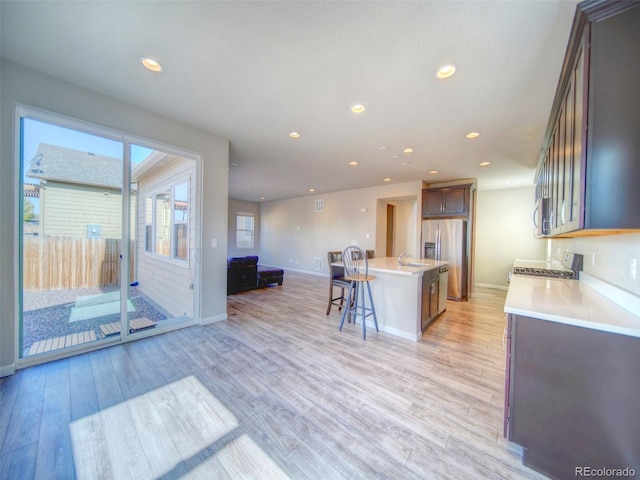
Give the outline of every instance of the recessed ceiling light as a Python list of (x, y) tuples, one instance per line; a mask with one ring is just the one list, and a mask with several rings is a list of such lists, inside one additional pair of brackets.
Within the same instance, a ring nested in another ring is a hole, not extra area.
[(355, 113), (360, 113), (364, 112), (366, 108), (364, 105), (360, 104), (356, 104), (351, 107), (351, 111)]
[(413, 153), (414, 150), (411, 148), (406, 148), (402, 151), (404, 152), (402, 153), (409, 154)]
[(391, 178), (387, 178), (389, 177), (385, 178), (382, 180), (385, 182), (390, 182), (391, 180)]
[(265, 198), (266, 197), (263, 196), (259, 197), (260, 200), (264, 200)]
[(163, 68), (161, 64), (155, 60), (151, 58), (147, 57), (141, 57), (139, 60), (142, 65), (149, 70), (155, 72), (162, 72)]
[(293, 131), (289, 133), (289, 137), (292, 138), (296, 139), (300, 137), (300, 134), (298, 132), (294, 131)]
[(400, 164), (402, 165), (410, 165), (410, 162), (406, 161), (405, 161)]
[(399, 158), (399, 155), (394, 155), (390, 158), (396, 159)]
[(438, 170), (433, 170), (428, 173), (432, 174), (436, 174), (439, 173)]
[(457, 68), (455, 65), (451, 64), (441, 66), (436, 73), (437, 78), (441, 79), (445, 79), (450, 77), (455, 74)]
[(315, 189), (313, 188), (309, 188), (309, 190), (307, 191), (311, 192), (315, 192)]
[(480, 133), (478, 132), (471, 132), (466, 135), (466, 138), (470, 139), (474, 139), (480, 136)]
[(384, 151), (382, 150), (387, 150), (388, 148), (388, 146), (381, 146), (380, 145), (379, 150)]
[(353, 161), (349, 162), (349, 165), (352, 166), (357, 166), (358, 164), (358, 162), (356, 161)]
[(487, 166), (491, 164), (491, 162), (485, 161), (483, 162), (482, 163), (481, 161), (480, 166)]

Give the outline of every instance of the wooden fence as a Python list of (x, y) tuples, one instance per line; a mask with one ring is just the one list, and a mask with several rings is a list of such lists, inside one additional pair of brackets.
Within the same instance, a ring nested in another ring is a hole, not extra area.
[[(93, 239), (47, 236), (49, 237), (25, 236), (23, 240), (23, 291), (39, 291), (116, 286), (120, 285), (120, 264), (121, 239)], [(130, 252), (130, 279), (135, 279), (134, 267), (135, 263), (135, 243), (132, 241)]]

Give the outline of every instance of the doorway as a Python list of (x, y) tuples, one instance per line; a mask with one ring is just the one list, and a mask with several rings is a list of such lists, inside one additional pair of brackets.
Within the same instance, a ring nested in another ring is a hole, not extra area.
[(396, 206), (391, 204), (387, 204), (386, 227), (386, 257), (395, 257), (395, 220)]

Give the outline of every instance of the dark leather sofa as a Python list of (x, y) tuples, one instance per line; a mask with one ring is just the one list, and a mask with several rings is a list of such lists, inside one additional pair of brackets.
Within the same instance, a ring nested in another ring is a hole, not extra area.
[(258, 265), (259, 256), (248, 256), (244, 257), (233, 257), (228, 259), (227, 272), (227, 294), (230, 295), (258, 288), (262, 288), (275, 283), (279, 285), (283, 284), (284, 271), (278, 268), (262, 266)]

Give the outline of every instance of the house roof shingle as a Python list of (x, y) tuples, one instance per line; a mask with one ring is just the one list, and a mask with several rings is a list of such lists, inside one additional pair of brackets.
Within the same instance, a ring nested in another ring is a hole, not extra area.
[(113, 188), (122, 188), (122, 160), (120, 159), (48, 144), (41, 142), (27, 174), (27, 177), (45, 180), (54, 180), (62, 182)]

